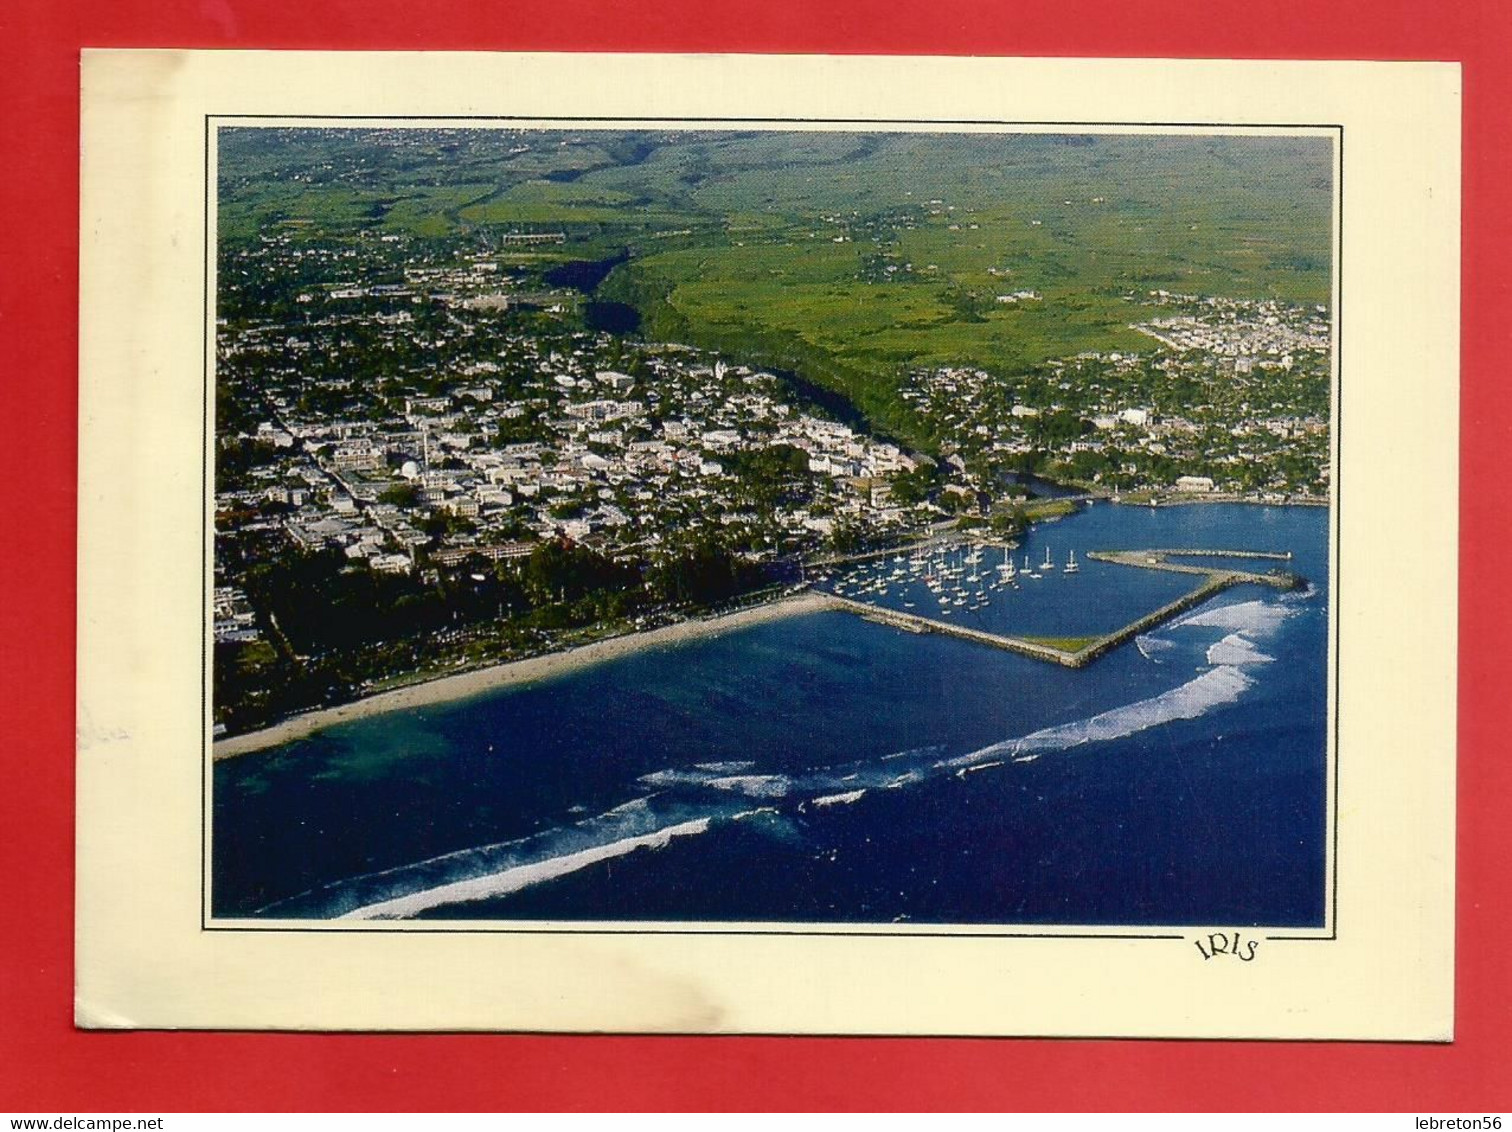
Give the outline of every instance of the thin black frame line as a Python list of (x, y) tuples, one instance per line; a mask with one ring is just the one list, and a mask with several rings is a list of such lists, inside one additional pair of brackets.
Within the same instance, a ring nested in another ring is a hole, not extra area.
[[(201, 335), (202, 341), (201, 483), (202, 491), (199, 507), (201, 526), (201, 626), (200, 729), (213, 731), (211, 698), (212, 690), (212, 661), (208, 642), (212, 629), (206, 622), (205, 603), (213, 582), (209, 572), (214, 517), (206, 522), (207, 512), (213, 516), (213, 467), (208, 455), (212, 432), (210, 387), (212, 380), (210, 313), (210, 257), (212, 253), (211, 230), (213, 216), (218, 212), (218, 190), (214, 209), (209, 204), (210, 187), (219, 183), (212, 178), (211, 161), (213, 127), (207, 114), (203, 132), (206, 210), (203, 222)], [(209, 919), (210, 883), (207, 859), (211, 851), (208, 806), (211, 758), (202, 756), (200, 779), (200, 907), (201, 931), (205, 930)]]
[(1334, 226), (1335, 256), (1334, 287), (1331, 295), (1333, 327), (1332, 353), (1338, 379), (1333, 394), (1333, 413), (1331, 443), (1335, 457), (1330, 482), (1330, 509), (1333, 528), (1330, 549), (1330, 609), (1333, 681), (1332, 726), (1333, 739), (1332, 804), (1329, 808), (1331, 849), (1330, 886), (1326, 936), (1266, 935), (1268, 941), (1338, 940), (1339, 825), (1338, 818), (1341, 755), (1341, 713), (1337, 702), (1341, 692), (1343, 619), (1338, 614), (1338, 594), (1344, 551), (1342, 516), (1343, 481), (1339, 473), (1342, 462), (1344, 386), (1342, 353), (1344, 284), (1344, 129), (1341, 124), (1337, 129), (1336, 183), (1333, 194), (1337, 212)]
[[(490, 121), (698, 123), (732, 122), (746, 124), (774, 123), (801, 124), (899, 126), (901, 132), (911, 132), (902, 128), (932, 125), (991, 126), (1052, 126), (1084, 131), (1096, 127), (1142, 127), (1154, 130), (1178, 128), (1210, 128), (1237, 131), (1279, 129), (1294, 130), (1343, 131), (1341, 123), (1291, 122), (1238, 123), (1206, 121), (1180, 122), (1150, 122), (971, 119), (925, 119), (905, 120), (886, 118), (732, 117), (613, 115), (590, 116), (576, 115), (407, 115), (222, 113), (205, 115), (207, 119), (258, 121), (274, 120), (344, 122), (431, 122)], [(437, 129), (453, 128), (438, 124)]]
[[(1307, 1037), (1269, 1035), (1246, 1037), (1219, 1036), (1197, 1037), (1178, 1035), (1122, 1033), (1052, 1034), (1011, 1034), (959, 1033), (946, 1031), (878, 1032), (748, 1030), (726, 1031), (668, 1030), (557, 1030), (491, 1029), (480, 1027), (472, 1029), (365, 1029), (349, 1028), (317, 1031), (323, 1037), (473, 1037), (590, 1038), (599, 1037), (734, 1040), (755, 1038), (840, 1039), (863, 1041), (948, 1039), (954, 1041), (1008, 1043), (1134, 1041), (1167, 1043), (1248, 1045), (1256, 1043), (1402, 1045), (1439, 1047), (1452, 1044), (1449, 1040), (1360, 1037)], [(285, 1025), (264, 1028), (197, 1026), (191, 1030), (158, 1025), (133, 1028), (132, 1033), (282, 1034), (311, 1035), (311, 1029)]]
[[(837, 927), (815, 931), (797, 927), (731, 929), (713, 928), (698, 930), (674, 927), (658, 928), (653, 920), (635, 928), (588, 928), (522, 927), (505, 929), (509, 935), (600, 935), (756, 937), (785, 936), (900, 939), (915, 938), (946, 939), (981, 939), (1172, 940), (1185, 941), (1190, 937), (1178, 934), (1128, 933), (973, 931), (929, 931), (907, 932), (865, 930), (847, 931)], [(332, 934), (344, 935), (437, 935), (500, 934), (494, 927), (434, 927), (406, 926), (402, 928), (315, 926), (308, 921), (295, 921), (288, 928), (270, 920), (265, 926), (243, 924), (207, 926), (205, 932)]]
[[(1302, 935), (1278, 934), (1268, 934), (1261, 937), (1265, 941), (1320, 942), (1334, 942), (1338, 940), (1337, 928), (1329, 928), (1326, 934)], [(1238, 929), (1223, 929), (1228, 930), (1244, 931), (1243, 927)], [(1321, 928), (1316, 930), (1321, 933), (1325, 930)]]
[[(1342, 513), (1343, 482), (1339, 472), (1342, 465), (1344, 388), (1342, 351), (1344, 288), (1344, 133), (1341, 127), (1337, 136), (1338, 153), (1338, 182), (1335, 193), (1338, 211), (1336, 234), (1336, 263), (1333, 354), (1338, 379), (1335, 398), (1332, 440), (1337, 456), (1331, 479), (1333, 516), (1337, 561), (1331, 562), (1330, 600), (1333, 607), (1330, 611), (1335, 627), (1333, 643), (1334, 678), (1334, 699), (1338, 700), (1342, 693), (1342, 666), (1341, 662), (1343, 618), (1337, 594), (1344, 552)], [(1340, 771), (1342, 753), (1339, 706), (1334, 704), (1334, 744), (1332, 828), (1332, 885), (1330, 919), (1332, 938), (1337, 938), (1339, 897), (1339, 827)]]
[[(1333, 354), (1339, 377), (1334, 403), (1333, 445), (1342, 464), (1342, 365), (1344, 126), (1338, 123), (1106, 122), (1013, 121), (968, 119), (899, 121), (878, 119), (637, 117), (627, 116), (484, 115), (414, 115), (204, 114), (205, 144), (203, 310), (206, 327), (210, 321), (209, 269), (211, 216), (219, 202), (211, 202), (210, 130), (236, 127), (223, 125), (223, 120), (365, 121), (607, 121), (787, 123), (929, 125), (1146, 126), (1153, 129), (1207, 127), (1241, 130), (1279, 129), (1333, 131), (1337, 147), (1337, 183), (1333, 192), (1337, 213), (1335, 228), (1336, 255)], [(522, 927), (502, 921), (488, 921), (489, 927), (463, 928), (344, 929), (335, 927), (241, 926), (215, 925), (209, 907), (208, 859), (214, 847), (208, 843), (207, 780), (210, 757), (201, 764), (201, 932), (281, 932), (400, 935), (404, 934), (757, 936), (876, 937), (892, 939), (921, 938), (1095, 939), (1186, 940), (1191, 930), (1186, 934), (959, 932), (946, 933), (783, 929), (763, 930), (668, 930)], [(1328, 935), (1262, 935), (1264, 941), (1331, 942), (1338, 939), (1338, 808), (1340, 711), (1332, 704), (1334, 741), (1333, 802), (1329, 814), (1333, 843)], [(209, 628), (202, 608), (201, 730), (208, 715), (209, 663), (205, 660)], [(209, 335), (206, 331), (202, 352), (203, 428), (209, 429)], [(1342, 489), (1335, 466), (1331, 482), (1330, 516), (1341, 537)], [(202, 436), (202, 516), (207, 506), (210, 478), (207, 433)], [(1336, 618), (1332, 642), (1336, 701), (1339, 689), (1341, 622)], [(1337, 602), (1339, 562), (1331, 562), (1330, 599)], [(205, 545), (209, 532), (202, 529), (202, 600), (207, 582)], [(1336, 540), (1342, 561), (1342, 537)]]

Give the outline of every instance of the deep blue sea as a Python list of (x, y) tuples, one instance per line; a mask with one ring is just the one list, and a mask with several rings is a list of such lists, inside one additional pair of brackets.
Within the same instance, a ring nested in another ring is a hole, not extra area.
[[(1325, 903), (1328, 568), (1326, 509), (1206, 504), (1155, 509), (1101, 504), (1033, 530), (1014, 554), (1019, 588), (991, 584), (1004, 552), (986, 549), (967, 603), (950, 607), (953, 621), (1001, 632), (1075, 637), (1106, 632), (1191, 590), (1198, 579), (1088, 560), (1088, 550), (1156, 547), (1291, 551), (1310, 588), (1292, 593), (1254, 584), (1229, 590), (1077, 671), (951, 637), (911, 634), (838, 611), (795, 617), (622, 658), (531, 686), (345, 724), (283, 747), (216, 763), (213, 787), (212, 904), (215, 916), (1038, 925), (1322, 925)], [(873, 587), (866, 599), (936, 617), (939, 597), (902, 561), (855, 568), (844, 585)], [(1040, 578), (1021, 577), (1025, 556)], [(1082, 568), (1063, 571), (1072, 550)]]

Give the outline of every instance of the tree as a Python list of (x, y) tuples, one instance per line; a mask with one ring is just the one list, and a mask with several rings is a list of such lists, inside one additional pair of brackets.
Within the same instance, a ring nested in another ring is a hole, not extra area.
[(993, 533), (1006, 537), (1014, 537), (1022, 533), (1027, 525), (1027, 515), (1022, 507), (1015, 507), (1011, 512), (999, 511), (993, 514), (989, 522), (989, 528)]
[(612, 561), (587, 548), (566, 540), (544, 542), (533, 551), (522, 567), (521, 581), (532, 602), (538, 606), (559, 603), (571, 604), (601, 592), (635, 590), (641, 586), (640, 576), (632, 567)]
[(835, 524), (827, 540), (830, 549), (839, 554), (848, 554), (857, 552), (864, 548), (867, 542), (865, 530), (861, 525), (851, 522), (842, 522)]
[(653, 594), (658, 600), (675, 605), (708, 605), (732, 597), (752, 575), (726, 545), (712, 536), (700, 536), (669, 550), (652, 568), (647, 581)]
[(893, 477), (891, 484), (891, 497), (895, 502), (906, 506), (925, 501), (934, 489), (938, 479), (938, 469), (934, 464), (922, 463), (912, 470), (900, 473)]
[(384, 489), (378, 496), (378, 502), (397, 505), (403, 507), (412, 507), (418, 503), (421, 491), (417, 485), (410, 483), (396, 483)]

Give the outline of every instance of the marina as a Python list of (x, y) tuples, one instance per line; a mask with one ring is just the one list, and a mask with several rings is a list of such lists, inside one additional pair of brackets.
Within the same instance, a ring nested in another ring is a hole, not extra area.
[[(215, 761), (213, 906), (218, 916), (266, 920), (403, 917), (429, 921), (529, 920), (1047, 924), (1321, 923), (1329, 580), (1325, 511), (1238, 505), (1198, 508), (1098, 507), (1026, 533), (1017, 547), (957, 538), (838, 564), (768, 615), (674, 636), (645, 634), (502, 681), (327, 725), (288, 743)], [(1215, 819), (1247, 846), (1257, 867), (1234, 872), (1228, 845), (1206, 837)], [(1131, 548), (1229, 548), (1240, 554)]]
[[(1076, 575), (1081, 571), (1073, 548), (1059, 568), (1048, 545), (1036, 571), (1025, 554), (1022, 568), (1016, 568), (1006, 546), (1002, 565), (984, 570), (985, 544), (970, 543), (948, 548), (916, 549), (909, 555), (877, 556), (855, 573), (834, 582), (832, 590), (817, 590), (837, 609), (847, 610), (873, 622), (915, 633), (940, 633), (1071, 668), (1081, 668), (1144, 632), (1236, 585), (1255, 584), (1286, 590), (1299, 589), (1307, 583), (1297, 574), (1281, 569), (1262, 571), (1190, 563), (1173, 559), (1206, 559), (1290, 562), (1291, 551), (1162, 548), (1090, 551), (1084, 555), (1090, 561), (1201, 578), (1196, 588), (1108, 632), (1079, 636), (1004, 633), (951, 620), (959, 610), (975, 612), (990, 606), (993, 592), (1019, 589), (1017, 578), (1039, 580), (1058, 574)], [(901, 610), (870, 599), (889, 596), (895, 588), (920, 580), (935, 600), (935, 616), (915, 612), (918, 601), (903, 599)]]

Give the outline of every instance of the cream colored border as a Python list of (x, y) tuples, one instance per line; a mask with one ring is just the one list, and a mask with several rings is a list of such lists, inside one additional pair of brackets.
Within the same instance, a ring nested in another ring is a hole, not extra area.
[[(81, 295), (78, 1016), (84, 1026), (142, 1026), (1417, 1038), (1448, 1038), (1452, 1005), (1454, 638), (1458, 225), (1458, 69), (1449, 65), (817, 58), (100, 52), (85, 54)], [(1340, 361), (1346, 388), (1336, 478), (1344, 493), (1335, 620), (1341, 636), (1338, 938), (1265, 942), (1256, 963), (1207, 962), (1184, 940), (662, 934), (200, 931), (204, 511), (201, 478), (206, 114), (822, 119), (954, 120), (1342, 125), (1346, 230)]]

